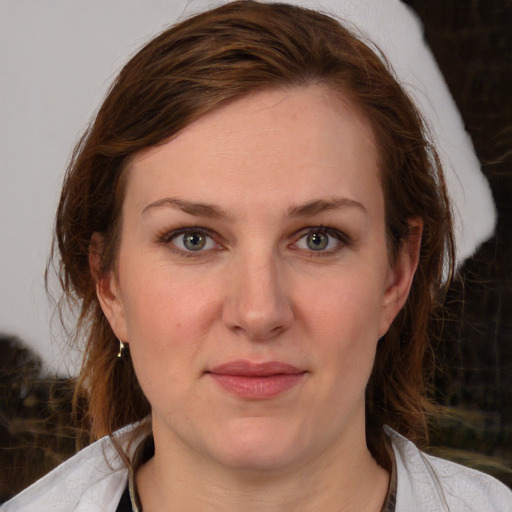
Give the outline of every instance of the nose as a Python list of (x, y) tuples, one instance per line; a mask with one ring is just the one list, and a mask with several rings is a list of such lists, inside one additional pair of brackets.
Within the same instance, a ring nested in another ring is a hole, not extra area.
[(262, 341), (276, 338), (290, 327), (294, 317), (292, 304), (287, 288), (286, 277), (279, 267), (275, 257), (251, 254), (253, 255), (245, 257), (241, 256), (240, 261), (234, 264), (230, 271), (229, 282), (222, 314), (224, 325), (232, 331), (249, 339)]

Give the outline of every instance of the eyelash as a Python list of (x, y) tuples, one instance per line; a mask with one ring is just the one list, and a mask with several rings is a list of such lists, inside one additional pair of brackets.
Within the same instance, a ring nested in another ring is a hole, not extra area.
[[(324, 226), (315, 226), (306, 228), (298, 232), (298, 236), (292, 246), (297, 246), (298, 243), (309, 235), (318, 234), (326, 235), (333, 238), (337, 241), (336, 247), (326, 250), (320, 250), (316, 251), (312, 249), (305, 250), (310, 257), (315, 257), (330, 256), (336, 254), (349, 245), (350, 241), (349, 237), (344, 233), (337, 229)], [(298, 246), (296, 250), (302, 250)]]
[[(294, 241), (289, 246), (295, 250), (307, 252), (309, 257), (328, 256), (338, 253), (345, 247), (350, 244), (350, 238), (344, 233), (337, 229), (324, 226), (314, 226), (302, 229), (293, 235)], [(171, 242), (186, 233), (202, 235), (210, 239), (221, 249), (223, 247), (215, 239), (219, 236), (213, 231), (203, 227), (189, 226), (168, 231), (164, 231), (156, 236), (156, 241), (165, 245), (173, 252), (184, 257), (199, 257), (204, 256), (204, 253), (213, 250), (211, 249), (193, 251), (189, 251), (181, 249)], [(296, 246), (298, 243), (309, 235), (322, 234), (335, 239), (337, 242), (336, 247), (326, 250), (302, 249)]]
[(197, 226), (186, 226), (188, 227), (179, 228), (169, 231), (164, 231), (156, 237), (157, 242), (161, 243), (167, 246), (171, 251), (180, 256), (187, 257), (197, 257), (204, 256), (204, 251), (199, 250), (197, 251), (189, 251), (181, 249), (171, 242), (175, 239), (186, 234), (200, 234), (214, 241), (217, 246), (220, 247), (219, 243), (215, 241), (215, 232), (206, 228)]

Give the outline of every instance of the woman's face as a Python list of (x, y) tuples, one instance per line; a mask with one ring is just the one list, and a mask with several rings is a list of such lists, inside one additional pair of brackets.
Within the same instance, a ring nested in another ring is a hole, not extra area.
[(137, 154), (129, 165), (117, 270), (98, 283), (101, 303), (117, 336), (128, 344), (139, 381), (151, 405), (156, 443), (205, 463), (240, 469), (285, 469), (334, 453), (365, 450), (364, 427), (365, 388), (372, 369), (377, 344), (405, 300), (415, 266), (415, 252), (406, 244), (392, 269), (388, 261), (385, 235), (384, 204), (373, 137), (363, 117), (347, 101), (316, 85), (306, 88), (267, 91), (245, 97), (200, 118), (171, 141)]

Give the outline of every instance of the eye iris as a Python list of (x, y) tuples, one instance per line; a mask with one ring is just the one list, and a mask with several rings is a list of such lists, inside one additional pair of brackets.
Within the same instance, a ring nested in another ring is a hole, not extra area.
[(312, 233), (307, 236), (307, 246), (311, 249), (316, 251), (325, 249), (328, 244), (328, 237), (325, 233), (318, 232)]
[(189, 250), (193, 251), (197, 251), (203, 248), (206, 243), (206, 239), (204, 235), (200, 233), (196, 232), (191, 232), (193, 233), (188, 233), (184, 235), (183, 240), (184, 246)]

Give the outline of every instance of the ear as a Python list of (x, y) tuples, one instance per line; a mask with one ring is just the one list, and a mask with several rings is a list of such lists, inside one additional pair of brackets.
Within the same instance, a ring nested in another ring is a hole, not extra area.
[(89, 267), (96, 284), (96, 292), (101, 308), (117, 338), (127, 344), (128, 339), (123, 304), (120, 295), (120, 290), (116, 274), (113, 270), (105, 273), (102, 268), (101, 262), (104, 242), (103, 236), (98, 233), (93, 233), (89, 248)]
[(407, 299), (419, 261), (419, 257), (423, 227), (423, 222), (421, 218), (409, 219), (409, 234), (406, 240), (404, 240), (400, 248), (393, 266), (389, 271), (388, 280), (383, 298), (381, 315), (378, 336), (381, 337), (386, 333), (394, 319), (404, 305)]

